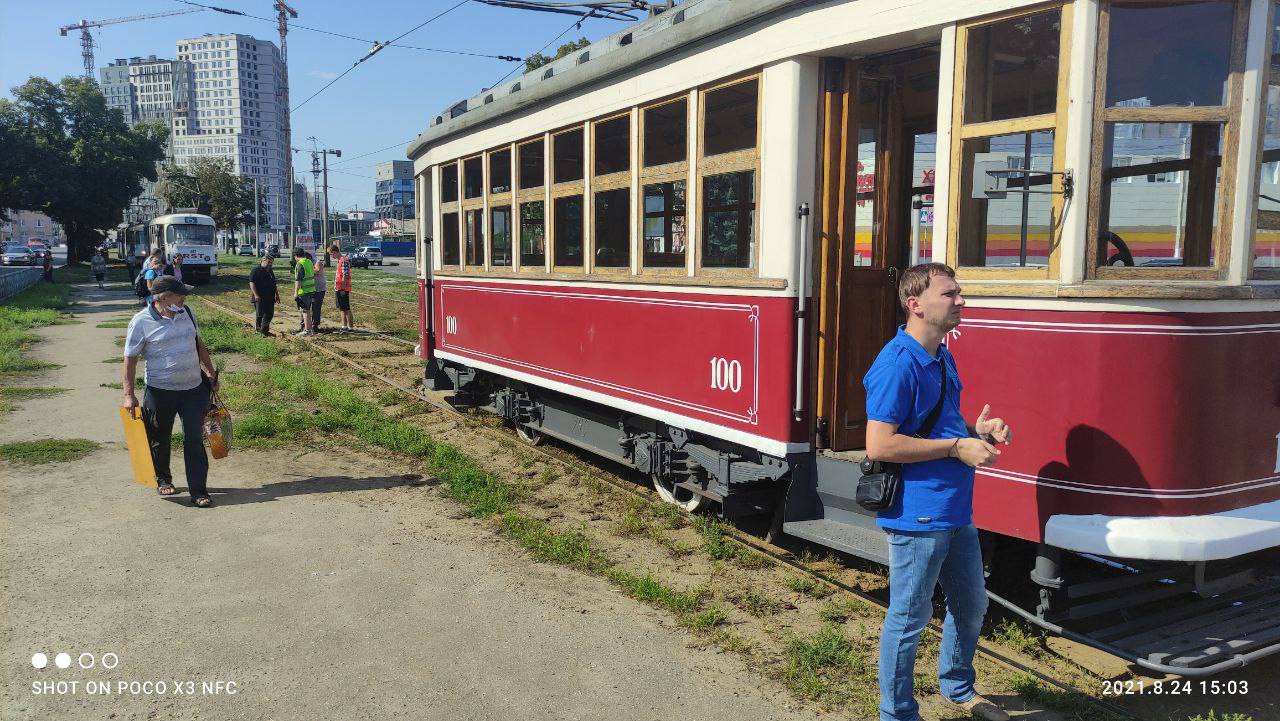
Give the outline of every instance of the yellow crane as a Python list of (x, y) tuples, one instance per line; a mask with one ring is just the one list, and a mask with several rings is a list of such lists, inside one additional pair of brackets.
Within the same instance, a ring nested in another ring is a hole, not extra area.
[(202, 12), (204, 8), (193, 8), (140, 15), (92, 21), (83, 19), (78, 23), (67, 25), (60, 28), (60, 35), (66, 37), (70, 31), (79, 30), (81, 34), (82, 57), (84, 63), (85, 75), (87, 79), (94, 80), (94, 66), (93, 39), (90, 33), (89, 28), (171, 16)]

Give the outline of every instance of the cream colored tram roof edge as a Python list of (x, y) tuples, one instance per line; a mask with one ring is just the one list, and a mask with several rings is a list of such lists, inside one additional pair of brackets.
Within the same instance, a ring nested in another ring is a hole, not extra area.
[(802, 6), (828, 4), (811, 0), (688, 0), (670, 10), (629, 27), (555, 61), (451, 106), (440, 114), (407, 148), (407, 158), (416, 159), (433, 145), (511, 114), (549, 101), (583, 87), (602, 83), (615, 76), (712, 37), (729, 32), (745, 24), (762, 22), (772, 15)]

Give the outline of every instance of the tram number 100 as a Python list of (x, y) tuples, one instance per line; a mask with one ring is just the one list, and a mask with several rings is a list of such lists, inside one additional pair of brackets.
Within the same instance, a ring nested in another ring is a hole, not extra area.
[(741, 389), (742, 369), (740, 361), (714, 357), (710, 359), (710, 385), (713, 390), (727, 390), (736, 394)]

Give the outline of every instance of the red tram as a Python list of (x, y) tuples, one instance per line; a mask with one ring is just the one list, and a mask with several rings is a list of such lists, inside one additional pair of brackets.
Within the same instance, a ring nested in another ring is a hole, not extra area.
[(412, 143), (419, 208), (422, 349), (430, 386), (455, 389), (512, 421), (527, 440), (556, 437), (648, 473), (664, 498), (692, 510), (710, 498), (727, 517), (772, 513), (783, 532), (874, 560), (888, 558), (883, 535), (852, 499), (865, 431), (861, 376), (901, 321), (895, 295), (898, 270), (931, 258), (955, 266), (969, 304), (949, 342), (964, 379), (967, 417), (987, 403), (1018, 429), (1017, 443), (977, 476), (975, 511), (995, 577), (1030, 577), (1037, 601), (992, 597), (1037, 623), (1157, 670), (1203, 676), (1280, 650), (1280, 579), (1275, 564), (1280, 538), (1280, 110), (1280, 20), (1266, 0), (927, 3), (906, 12), (878, 0), (821, 3), (704, 0), (673, 9), (449, 109)]

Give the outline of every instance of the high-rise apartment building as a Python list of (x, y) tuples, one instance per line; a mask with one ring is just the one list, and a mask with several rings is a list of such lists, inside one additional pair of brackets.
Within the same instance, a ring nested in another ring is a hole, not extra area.
[(377, 165), (375, 172), (375, 208), (378, 218), (407, 219), (414, 219), (414, 197), (413, 162), (406, 160), (392, 160)]
[[(191, 74), (189, 65), (185, 61), (159, 58), (150, 54), (147, 58), (137, 57), (116, 60), (100, 70), (100, 86), (109, 107), (121, 110), (126, 123), (131, 127), (140, 122), (159, 121), (172, 128), (175, 113), (186, 113), (190, 106)], [(155, 194), (155, 182), (143, 180), (143, 187), (138, 199), (140, 204), (157, 212), (164, 212)], [(174, 161), (172, 140), (166, 148), (166, 161)]]
[(284, 116), (289, 110), (277, 103), (277, 92), (285, 70), (275, 43), (240, 34), (220, 34), (177, 41), (177, 58), (189, 64), (191, 77), (190, 105), (185, 112), (175, 112), (172, 129), (173, 152), (176, 163), (185, 164), (198, 157), (224, 157), (232, 159), (234, 173), (257, 181), (266, 200), (261, 216), (263, 229), (283, 230), (287, 224), (291, 185), (286, 178), (286, 155), (289, 151), (284, 134)]

